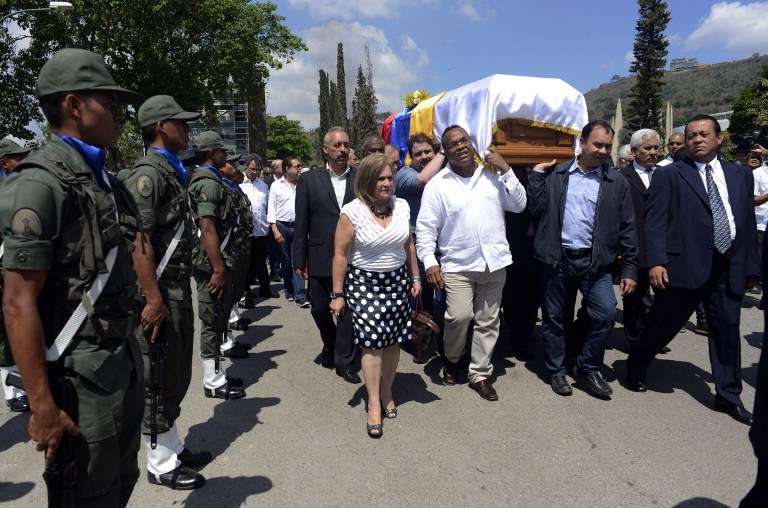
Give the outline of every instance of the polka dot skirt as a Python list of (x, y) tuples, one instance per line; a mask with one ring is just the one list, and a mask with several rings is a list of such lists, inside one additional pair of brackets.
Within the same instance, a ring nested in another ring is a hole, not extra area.
[(345, 280), (345, 297), (348, 310), (352, 312), (354, 342), (364, 348), (380, 349), (411, 339), (411, 311), (409, 297), (410, 286), (407, 272), (404, 265), (394, 271), (380, 272), (368, 271), (349, 265)]

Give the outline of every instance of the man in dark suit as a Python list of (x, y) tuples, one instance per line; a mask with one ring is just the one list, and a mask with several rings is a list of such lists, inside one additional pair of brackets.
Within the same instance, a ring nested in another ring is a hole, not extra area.
[(356, 384), (362, 382), (356, 372), (356, 351), (352, 336), (351, 314), (346, 312), (338, 323), (334, 323), (329, 307), (332, 289), (331, 275), (334, 252), (334, 237), (342, 206), (354, 199), (355, 170), (347, 166), (350, 147), (349, 138), (343, 127), (332, 127), (325, 135), (322, 149), (328, 160), (327, 166), (314, 169), (301, 175), (296, 188), (293, 257), (293, 266), (298, 277), (309, 277), (308, 295), (311, 306), (311, 313), (320, 332), (323, 343), (321, 362), (324, 367), (330, 368), (335, 361), (336, 373), (348, 382)]
[(655, 287), (655, 299), (643, 333), (628, 357), (627, 387), (634, 391), (646, 391), (645, 380), (647, 368), (658, 352), (672, 340), (700, 301), (704, 301), (709, 323), (709, 349), (716, 392), (714, 408), (727, 413), (739, 422), (750, 425), (753, 417), (743, 406), (739, 396), (742, 390), (740, 356), (740, 307), (746, 288), (753, 287), (760, 272), (753, 204), (753, 178), (747, 168), (719, 159), (718, 150), (723, 138), (719, 124), (712, 116), (696, 115), (687, 123), (685, 131), (686, 147), (690, 157), (666, 167), (655, 175), (647, 202), (645, 218), (645, 251), (651, 286)]
[(644, 217), (649, 187), (656, 169), (656, 164), (661, 142), (660, 135), (653, 129), (641, 129), (632, 134), (630, 141), (630, 148), (635, 157), (630, 165), (619, 170), (627, 179), (630, 185), (630, 194), (634, 211), (637, 235), (638, 265), (638, 275), (637, 285), (634, 292), (627, 295), (623, 298), (623, 320), (625, 335), (630, 342), (636, 341), (643, 331), (643, 324), (649, 312), (653, 301), (650, 291), (650, 284), (647, 274), (647, 269), (645, 249)]

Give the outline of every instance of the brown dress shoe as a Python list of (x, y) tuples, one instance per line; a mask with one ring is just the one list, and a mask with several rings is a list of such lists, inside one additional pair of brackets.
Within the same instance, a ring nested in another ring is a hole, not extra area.
[(490, 381), (483, 379), (475, 382), (470, 382), (469, 386), (476, 391), (483, 398), (490, 401), (498, 401), (498, 396)]

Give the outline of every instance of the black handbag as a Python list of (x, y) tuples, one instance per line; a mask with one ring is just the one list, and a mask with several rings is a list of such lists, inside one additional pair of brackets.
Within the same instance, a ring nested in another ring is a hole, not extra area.
[(426, 363), (428, 360), (437, 355), (437, 336), (440, 332), (440, 328), (433, 320), (431, 314), (425, 311), (420, 296), (416, 301), (416, 305), (412, 312), (412, 319), (411, 323), (412, 341), (405, 341), (401, 343), (401, 349), (414, 357), (414, 362), (419, 363)]

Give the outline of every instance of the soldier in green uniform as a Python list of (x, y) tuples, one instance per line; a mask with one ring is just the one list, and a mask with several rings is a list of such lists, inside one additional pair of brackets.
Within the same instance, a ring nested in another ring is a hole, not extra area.
[(237, 215), (231, 189), (223, 179), (220, 170), (226, 163), (227, 152), (220, 136), (215, 131), (205, 131), (197, 136), (195, 147), (197, 158), (203, 163), (194, 170), (188, 188), (193, 214), (199, 219), (200, 239), (193, 249), (193, 262), (196, 266), (195, 278), (198, 292), (198, 309), (201, 326), (200, 351), (204, 373), (204, 395), (210, 398), (233, 399), (245, 397), (245, 391), (225, 375), (223, 368), (216, 370), (216, 358), (220, 353), (217, 349), (217, 334), (214, 330), (214, 303), (221, 306), (218, 311), (228, 315), (231, 305), (231, 272), (236, 252), (237, 234)]
[[(101, 56), (82, 49), (63, 49), (52, 56), (40, 69), (35, 94), (54, 134), (46, 145), (24, 159), (0, 189), (0, 230), (4, 239), (5, 284), (3, 302), (8, 337), (29, 396), (32, 413), (28, 429), (39, 451), (45, 451), (46, 468), (56, 465), (69, 450), (64, 446), (56, 461), (61, 439), (71, 439), (76, 479), (74, 490), (75, 506), (126, 506), (139, 475), (137, 456), (144, 399), (142, 361), (134, 332), (136, 323), (135, 298), (137, 287), (130, 253), (139, 224), (135, 203), (121, 182), (104, 170), (105, 148), (116, 145), (124, 118), (118, 102), (140, 102), (144, 97), (116, 85)], [(57, 395), (67, 389), (75, 391), (74, 401)], [(49, 484), (49, 499), (60, 493)]]
[[(133, 256), (134, 265), (140, 287), (146, 302), (141, 313), (138, 333), (144, 361), (144, 375), (147, 391), (142, 432), (147, 451), (148, 482), (180, 490), (196, 488), (203, 485), (205, 478), (191, 468), (205, 465), (213, 459), (209, 452), (193, 453), (182, 444), (175, 421), (180, 415), (180, 405), (185, 396), (191, 381), (194, 322), (190, 281), (193, 273), (192, 249), (197, 239), (185, 188), (189, 176), (175, 153), (188, 148), (190, 127), (187, 122), (199, 118), (202, 114), (184, 111), (170, 95), (156, 95), (144, 102), (137, 113), (144, 143), (147, 148), (146, 155), (135, 162), (133, 168), (124, 170), (118, 175), (135, 199), (143, 227), (143, 235), (137, 235)], [(156, 392), (152, 386), (150, 351), (150, 342), (164, 359), (162, 388)], [(154, 411), (156, 447), (152, 448), (151, 429)]]
[[(2, 313), (0, 310), (0, 382), (2, 386), (6, 403), (12, 412), (29, 412), (29, 402), (26, 392), (22, 389), (6, 382), (10, 372), (19, 372), (15, 364), (4, 327)], [(2, 139), (0, 143), (0, 184), (2, 184), (19, 163), (32, 149), (28, 147), (23, 147), (9, 139)], [(2, 235), (0, 231), (0, 264), (2, 260), (3, 249), (2, 244)], [(2, 282), (0, 278), (0, 297), (2, 294)]]

